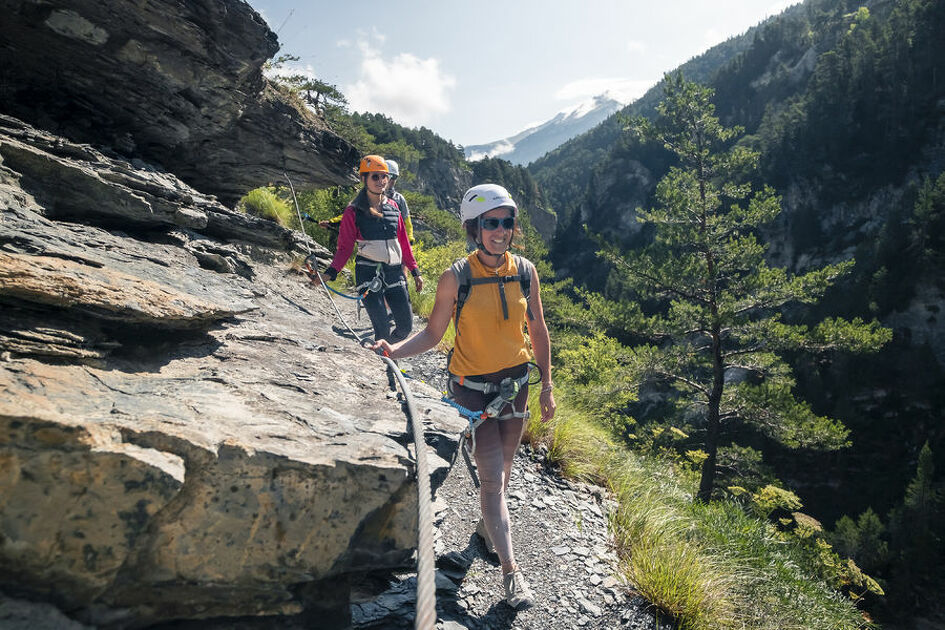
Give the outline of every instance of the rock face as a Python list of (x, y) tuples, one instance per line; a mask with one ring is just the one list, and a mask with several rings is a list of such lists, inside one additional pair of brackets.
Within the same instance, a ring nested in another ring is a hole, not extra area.
[(73, 140), (110, 147), (114, 152), (160, 165), (194, 187), (231, 204), (252, 188), (290, 176), (296, 186), (353, 183), (357, 151), (265, 80), (260, 68), (279, 49), (275, 35), (247, 3), (237, 0), (118, 2), (47, 0), (0, 0), (0, 111)]
[[(304, 609), (328, 609), (327, 616), (346, 614), (348, 574), (409, 565), (416, 534), (415, 487), (405, 419), (378, 360), (332, 330), (334, 315), (326, 299), (289, 271), (295, 236), (265, 221), (244, 216), (234, 229), (227, 221), (234, 214), (168, 175), (149, 173), (5, 118), (0, 141), (0, 351), (0, 582), (0, 587), (51, 600), (89, 622), (140, 625), (162, 619), (301, 614)], [(415, 385), (431, 440), (448, 456), (461, 423), (431, 388)], [(41, 181), (69, 183), (69, 189), (95, 191), (96, 205), (77, 205), (74, 215), (59, 199), (57, 188), (41, 190)]]
[(421, 160), (417, 176), (417, 183), (413, 186), (418, 192), (432, 196), (436, 201), (438, 207), (450, 210), (458, 216), (462, 195), (469, 187), (473, 185), (471, 172), (460, 168), (457, 164), (445, 159), (430, 159)]
[(553, 212), (541, 207), (535, 207), (529, 209), (530, 218), (535, 229), (546, 243), (550, 243), (554, 236), (557, 228), (557, 215)]
[[(290, 622), (329, 628), (348, 625), (350, 576), (409, 566), (416, 543), (416, 485), (405, 415), (378, 359), (333, 329), (337, 318), (325, 295), (314, 291), (291, 264), (309, 251), (328, 257), (321, 247), (268, 221), (236, 213), (172, 175), (48, 133), (10, 116), (0, 116), (0, 589), (15, 596), (50, 602), (82, 623), (103, 627), (140, 627), (171, 620), (201, 619), (205, 627), (226, 627), (240, 617), (270, 618), (274, 628)], [(412, 381), (438, 479), (442, 479), (462, 422), (433, 389)], [(13, 13), (46, 15), (41, 21), (90, 46), (105, 38), (103, 22), (50, 12), (50, 4), (18, 3)], [(341, 303), (346, 319), (355, 322), (354, 307)], [(167, 22), (155, 21), (152, 31), (171, 29)], [(222, 11), (235, 3), (205, 3)]]

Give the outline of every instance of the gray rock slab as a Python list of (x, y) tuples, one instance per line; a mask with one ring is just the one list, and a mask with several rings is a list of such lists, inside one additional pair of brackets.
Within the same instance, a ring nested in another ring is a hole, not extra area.
[[(0, 588), (15, 588), (37, 599), (51, 598), (95, 623), (155, 623), (165, 620), (267, 615), (288, 620), (311, 610), (346, 611), (348, 575), (410, 567), (417, 539), (415, 466), (402, 402), (389, 388), (382, 361), (342, 334), (330, 301), (310, 286), (285, 248), (238, 240), (224, 242), (174, 221), (141, 234), (119, 231), (99, 213), (86, 213), (86, 224), (60, 221), (43, 205), (52, 198), (19, 186), (32, 177), (8, 167), (0, 164), (0, 470)], [(444, 477), (463, 422), (431, 386), (411, 381), (436, 482)], [(201, 264), (197, 248), (243, 266)], [(106, 192), (139, 178), (134, 172), (117, 182), (101, 177)], [(355, 321), (354, 306), (338, 304), (348, 321)], [(149, 193), (165, 199), (173, 195), (155, 184)], [(108, 173), (134, 168), (112, 160)], [(65, 142), (71, 154), (99, 159)]]

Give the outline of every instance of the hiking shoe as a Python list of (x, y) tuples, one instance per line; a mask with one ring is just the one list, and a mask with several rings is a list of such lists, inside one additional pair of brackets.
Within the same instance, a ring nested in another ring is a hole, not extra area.
[(534, 595), (520, 569), (503, 575), (507, 603), (514, 609), (519, 610), (531, 607), (534, 603)]
[(480, 518), (476, 528), (476, 534), (480, 536), (482, 539), (487, 552), (491, 554), (495, 554), (495, 548), (484, 522), (484, 519)]

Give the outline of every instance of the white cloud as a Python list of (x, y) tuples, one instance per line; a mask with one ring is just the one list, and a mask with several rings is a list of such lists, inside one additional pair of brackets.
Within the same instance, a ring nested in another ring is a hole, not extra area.
[(380, 44), (382, 44), (386, 41), (387, 37), (384, 33), (379, 30), (376, 26), (372, 26), (371, 37), (375, 40)]
[(390, 58), (383, 57), (378, 49), (367, 43), (359, 44), (362, 56), (358, 81), (342, 88), (353, 111), (382, 112), (397, 121), (408, 126), (429, 125), (431, 119), (451, 110), (450, 93), (457, 81), (441, 69), (439, 60), (435, 58), (422, 59), (410, 53), (402, 53)]
[(269, 77), (286, 77), (296, 75), (302, 75), (311, 79), (319, 79), (312, 65), (294, 65), (290, 63), (277, 68), (271, 68), (266, 70), (265, 74)]
[(566, 84), (557, 91), (554, 96), (558, 100), (566, 100), (570, 101), (589, 98), (606, 93), (616, 100), (627, 103), (641, 96), (657, 82), (653, 80), (635, 80), (624, 78), (586, 78)]
[(510, 152), (515, 149), (515, 145), (508, 142), (504, 141), (497, 143), (491, 148), (485, 151), (473, 151), (467, 158), (468, 161), (478, 161), (488, 157), (496, 157)]
[(626, 45), (628, 52), (633, 53), (643, 53), (646, 49), (646, 44), (640, 41), (632, 40), (628, 41)]

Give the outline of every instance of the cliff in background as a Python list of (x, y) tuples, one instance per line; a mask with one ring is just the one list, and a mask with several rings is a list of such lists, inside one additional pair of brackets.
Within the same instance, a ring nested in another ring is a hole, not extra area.
[[(416, 487), (405, 416), (379, 361), (333, 328), (337, 317), (324, 295), (314, 291), (292, 265), (308, 252), (329, 256), (317, 243), (268, 221), (234, 211), (209, 194), (229, 201), (286, 169), (297, 186), (351, 182), (352, 148), (290, 105), (260, 79), (260, 65), (275, 46), (275, 38), (245, 2), (76, 3), (4, 2), (0, 38), (4, 86), (0, 117), (0, 590), (10, 595), (51, 603), (82, 622), (107, 627), (138, 627), (170, 620), (201, 620), (203, 627), (231, 627), (239, 618), (335, 627), (348, 625), (350, 581), (356, 576), (410, 566), (416, 542)], [(431, 387), (413, 383), (438, 482), (443, 476), (462, 422)], [(350, 322), (355, 308), (341, 305)]]
[(262, 64), (278, 50), (277, 38), (261, 18), (246, 2), (199, 0), (185, 3), (151, 2), (139, 3), (0, 0), (0, 85), (0, 111), (77, 142), (90, 143), (131, 159), (136, 157), (174, 173), (186, 183), (231, 205), (250, 189), (283, 179), (286, 171), (298, 187), (355, 182), (351, 169), (359, 157), (353, 147), (326, 128), (325, 124), (272, 86), (262, 75)]

